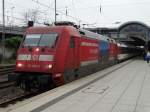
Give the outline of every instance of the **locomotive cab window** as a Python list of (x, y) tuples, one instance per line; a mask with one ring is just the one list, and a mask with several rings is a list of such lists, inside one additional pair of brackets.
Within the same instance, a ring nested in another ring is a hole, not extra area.
[(23, 45), (24, 46), (38, 46), (49, 47), (54, 48), (56, 44), (58, 36), (58, 34), (56, 33), (52, 33), (48, 34), (27, 34), (24, 40)]
[(25, 47), (32, 46), (37, 46), (38, 43), (40, 39), (41, 35), (37, 34), (27, 34), (25, 37), (23, 44), (23, 46), (27, 46)]
[(54, 48), (57, 40), (58, 36), (56, 33), (52, 33), (50, 34), (43, 34), (39, 42), (39, 46), (44, 46)]
[(75, 42), (73, 37), (71, 37), (70, 40), (70, 48), (74, 48), (75, 46)]

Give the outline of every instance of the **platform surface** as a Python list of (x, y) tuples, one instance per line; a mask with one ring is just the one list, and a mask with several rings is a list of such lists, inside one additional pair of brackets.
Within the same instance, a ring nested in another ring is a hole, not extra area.
[[(25, 112), (29, 111), (34, 112), (150, 112), (150, 64), (148, 64), (144, 61), (139, 59), (135, 60), (134, 60), (123, 66), (118, 69), (111, 72), (107, 75), (101, 78), (90, 83), (86, 86), (82, 88), (81, 88), (75, 92), (63, 97), (59, 99), (57, 99), (58, 101), (51, 102), (47, 102), (38, 106), (37, 105), (43, 101), (44, 97), (37, 100), (37, 102), (33, 101), (11, 111), (14, 112)], [(114, 67), (110, 68), (104, 71), (106, 72), (110, 70), (109, 69), (114, 69)], [(98, 72), (95, 74), (101, 74), (104, 72)], [(28, 109), (30, 108), (34, 108), (32, 110)], [(119, 65), (116, 66), (119, 67)], [(61, 86), (60, 89), (62, 88)]]

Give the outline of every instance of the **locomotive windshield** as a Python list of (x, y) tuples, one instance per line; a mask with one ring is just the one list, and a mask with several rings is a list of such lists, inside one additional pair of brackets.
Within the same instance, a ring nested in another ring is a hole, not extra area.
[(23, 46), (39, 46), (54, 47), (55, 46), (58, 36), (58, 34), (56, 33), (53, 33), (49, 34), (27, 34), (23, 43)]

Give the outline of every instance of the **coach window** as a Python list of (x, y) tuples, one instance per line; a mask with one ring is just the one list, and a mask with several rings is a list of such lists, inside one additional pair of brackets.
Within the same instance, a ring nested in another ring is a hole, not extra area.
[(74, 48), (75, 46), (75, 42), (73, 37), (71, 37), (70, 42), (70, 48)]

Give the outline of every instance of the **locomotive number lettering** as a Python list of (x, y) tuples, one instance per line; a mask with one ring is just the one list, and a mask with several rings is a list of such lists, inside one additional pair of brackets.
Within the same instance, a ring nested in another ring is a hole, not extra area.
[(39, 58), (39, 56), (37, 55), (32, 55), (32, 60), (38, 60)]

